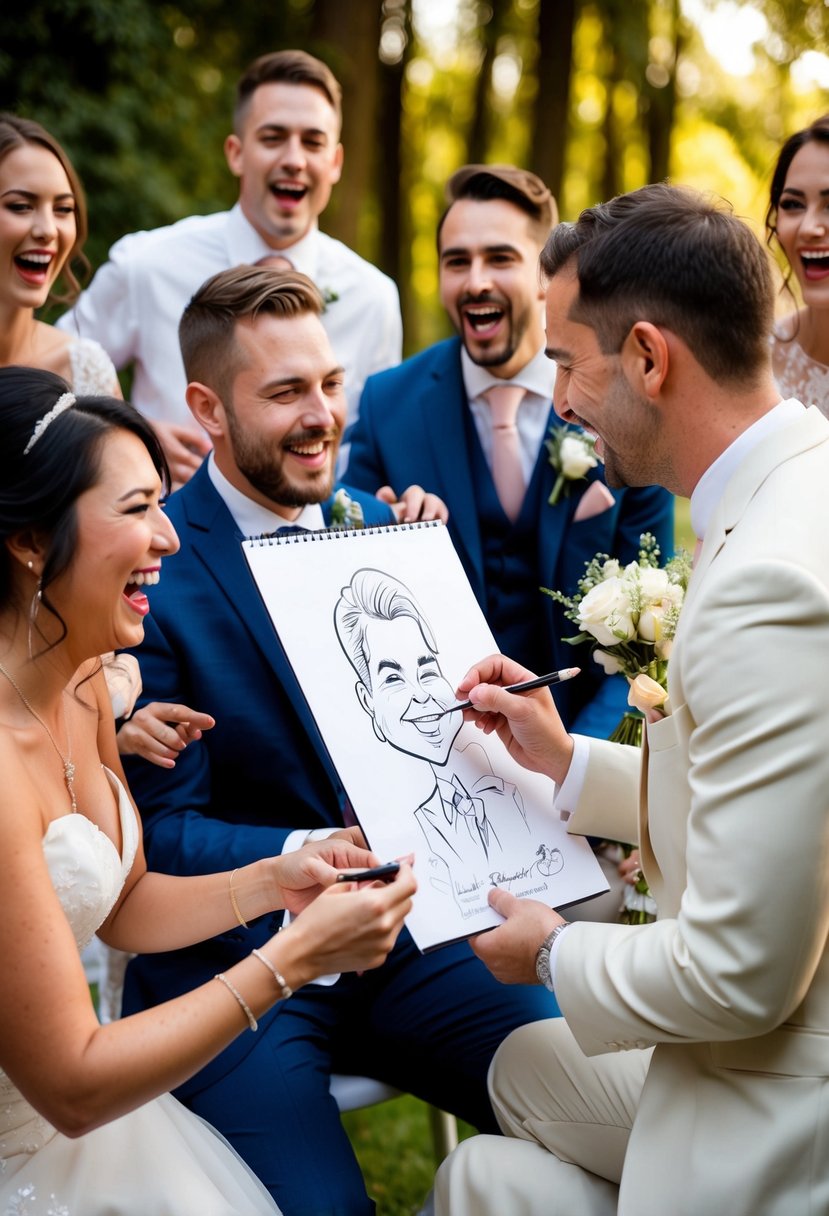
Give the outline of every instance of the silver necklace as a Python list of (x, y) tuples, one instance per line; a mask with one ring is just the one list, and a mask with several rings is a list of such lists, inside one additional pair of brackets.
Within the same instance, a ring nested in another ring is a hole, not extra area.
[(6, 678), (17, 693), (25, 707), (45, 731), (60, 759), (63, 766), (65, 783), (71, 802), (71, 810), (74, 814), (77, 810), (77, 802), (73, 786), (75, 774), (75, 766), (71, 758), (71, 740), (68, 719), (64, 708), (64, 721), (67, 735), (68, 755), (64, 756), (54, 736), (46, 723), (35, 710), (15, 680), (5, 667), (0, 662), (0, 671)]

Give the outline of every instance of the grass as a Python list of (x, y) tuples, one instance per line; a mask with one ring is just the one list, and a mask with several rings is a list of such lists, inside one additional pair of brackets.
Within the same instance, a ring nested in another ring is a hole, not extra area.
[[(437, 1164), (434, 1153), (428, 1105), (409, 1095), (404, 1095), (390, 1101), (343, 1115), (343, 1121), (361, 1166), (368, 1191), (377, 1204), (378, 1216), (415, 1216), (431, 1188)], [(459, 1122), (459, 1135), (463, 1139), (475, 1131), (469, 1125)]]

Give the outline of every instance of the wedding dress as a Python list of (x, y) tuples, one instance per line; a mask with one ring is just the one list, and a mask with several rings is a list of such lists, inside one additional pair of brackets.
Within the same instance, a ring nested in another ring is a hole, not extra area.
[[(81, 1137), (72, 1140), (58, 1132), (34, 1110), (4, 1072), (0, 1071), (0, 1216), (195, 1216), (279, 1216), (273, 1199), (222, 1137), (168, 1094)], [(133, 862), (138, 844), (137, 820), (122, 784), (106, 769), (118, 796), (124, 856), (120, 857), (111, 840), (79, 812), (52, 820), (43, 839), (44, 853), (52, 882), (80, 949), (87, 944), (116, 901)]]
[(807, 406), (814, 404), (829, 418), (829, 368), (810, 357), (798, 343), (792, 321), (787, 317), (773, 335), (772, 344), (773, 367), (778, 386), (784, 398), (795, 397)]

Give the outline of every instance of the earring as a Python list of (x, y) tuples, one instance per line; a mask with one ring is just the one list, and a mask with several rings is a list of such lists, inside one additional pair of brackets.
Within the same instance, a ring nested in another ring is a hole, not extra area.
[(27, 562), (27, 566), (30, 571), (33, 571), (33, 562), (34, 561), (30, 560)]
[(42, 598), (41, 581), (39, 578), (37, 588), (32, 598), (30, 605), (28, 628), (28, 654), (30, 661), (33, 657), (32, 634), (36, 624), (36, 620)]

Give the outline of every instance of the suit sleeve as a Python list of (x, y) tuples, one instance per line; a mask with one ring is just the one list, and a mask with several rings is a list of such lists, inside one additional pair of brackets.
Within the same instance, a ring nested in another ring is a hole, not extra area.
[(75, 336), (95, 339), (106, 351), (117, 369), (122, 369), (136, 357), (139, 340), (139, 328), (132, 287), (132, 269), (134, 242), (140, 234), (134, 234), (123, 238), (112, 247), (108, 260), (96, 273), (89, 287), (83, 291), (73, 308), (58, 319), (58, 327)]
[[(575, 924), (562, 941), (557, 960), (557, 997), (577, 1040), (588, 1054), (624, 1047), (746, 1039), (766, 1034), (784, 1022), (802, 1002), (821, 962), (829, 930), (829, 747), (829, 699), (826, 694), (829, 645), (829, 592), (813, 574), (789, 562), (755, 558), (735, 575), (711, 572), (694, 605), (695, 630), (684, 635), (677, 658), (685, 703), (673, 709), (689, 719), (687, 757), (670, 758), (681, 749), (661, 746), (658, 760), (675, 779), (677, 806), (662, 793), (659, 805), (649, 805), (650, 838), (667, 863), (681, 866), (686, 882), (677, 916), (639, 927)], [(671, 821), (687, 807), (687, 830)], [(656, 730), (674, 730), (670, 718)], [(654, 783), (653, 755), (649, 767), (649, 785)]]
[[(192, 743), (181, 752), (173, 770), (163, 769), (137, 756), (124, 756), (124, 768), (143, 821), (148, 865), (163, 872), (187, 875), (223, 871), (280, 853), (291, 828), (275, 827), (257, 820), (256, 807), (216, 805), (208, 745), (204, 740)], [(194, 704), (194, 693), (177, 660), (175, 652), (153, 615), (145, 619), (145, 640), (135, 653), (140, 665), (145, 690), (138, 707), (151, 700), (187, 704), (220, 717), (222, 706)]]
[[(654, 535), (660, 549), (660, 561), (663, 565), (674, 554), (674, 497), (660, 486), (625, 490), (610, 556), (618, 558), (623, 565), (637, 558), (642, 534), (648, 532)], [(627, 707), (628, 685), (622, 676), (604, 676), (598, 683), (594, 696), (583, 706), (572, 725), (573, 732), (596, 738), (607, 738), (614, 731)], [(592, 659), (587, 659), (591, 666), (596, 666)]]

